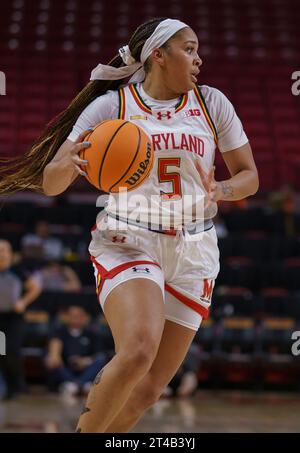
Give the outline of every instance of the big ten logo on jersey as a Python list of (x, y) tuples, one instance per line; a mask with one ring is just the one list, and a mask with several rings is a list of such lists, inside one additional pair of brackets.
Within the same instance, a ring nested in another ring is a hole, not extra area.
[(212, 294), (214, 286), (214, 280), (203, 279), (203, 285), (202, 294), (200, 298), (204, 301), (208, 303), (210, 303), (211, 302)]
[(201, 113), (200, 109), (188, 109), (190, 110), (186, 110), (183, 112), (183, 116), (186, 117), (198, 117), (202, 114)]

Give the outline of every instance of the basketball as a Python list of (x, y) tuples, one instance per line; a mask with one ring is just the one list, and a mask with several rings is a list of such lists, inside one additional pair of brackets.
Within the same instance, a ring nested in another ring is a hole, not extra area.
[(85, 141), (89, 141), (92, 145), (88, 148), (84, 149), (80, 152), (80, 158), (88, 161), (88, 164), (82, 168), (87, 174), (86, 178), (93, 186), (106, 192), (114, 193), (118, 192), (120, 187), (126, 187), (128, 191), (133, 190), (143, 183), (152, 169), (154, 160), (153, 151), (149, 137), (141, 128), (131, 122), (119, 119), (104, 121), (97, 125), (91, 133), (86, 136)]

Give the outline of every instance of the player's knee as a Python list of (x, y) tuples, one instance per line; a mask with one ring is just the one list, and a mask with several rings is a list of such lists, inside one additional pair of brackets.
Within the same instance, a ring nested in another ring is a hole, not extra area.
[(147, 373), (151, 367), (157, 353), (158, 345), (154, 339), (148, 338), (145, 335), (145, 338), (136, 342), (131, 348), (126, 348), (123, 353), (120, 351), (119, 355), (121, 364), (124, 369), (124, 373), (127, 375), (133, 374), (138, 375), (143, 375)]

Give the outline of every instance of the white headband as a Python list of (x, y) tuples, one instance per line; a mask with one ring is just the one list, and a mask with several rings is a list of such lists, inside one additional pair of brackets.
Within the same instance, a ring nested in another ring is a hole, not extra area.
[(145, 78), (145, 73), (143, 67), (143, 65), (154, 49), (160, 47), (171, 37), (178, 31), (188, 26), (187, 24), (175, 19), (166, 19), (159, 24), (149, 38), (145, 42), (141, 52), (140, 61), (137, 62), (132, 56), (128, 44), (119, 49), (119, 53), (126, 66), (118, 68), (112, 66), (100, 64), (95, 68), (93, 70), (91, 74), (90, 80), (118, 80), (132, 76), (129, 83), (136, 82), (142, 82)]

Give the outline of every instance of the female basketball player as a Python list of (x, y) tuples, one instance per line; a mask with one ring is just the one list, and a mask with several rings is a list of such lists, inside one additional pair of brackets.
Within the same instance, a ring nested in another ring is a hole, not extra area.
[[(67, 109), (45, 132), (26, 156), (24, 161), (15, 163), (15, 171), (0, 183), (1, 193), (28, 187), (41, 190), (48, 195), (57, 195), (66, 190), (79, 174), (86, 173), (80, 168), (87, 163), (77, 156), (80, 150), (90, 145), (84, 140), (89, 128), (106, 119), (122, 117), (143, 127), (152, 139), (155, 152), (155, 164), (149, 178), (131, 193), (159, 194), (166, 210), (168, 200), (191, 193), (203, 193), (205, 197), (204, 217), (195, 219), (193, 232), (186, 225), (175, 235), (163, 230), (160, 225), (150, 229), (142, 224), (134, 232), (125, 227), (128, 219), (112, 209), (110, 203), (99, 219), (98, 225), (109, 224), (119, 218), (118, 230), (94, 228), (90, 249), (99, 291), (99, 299), (114, 338), (116, 354), (97, 376), (78, 424), (77, 432), (127, 432), (135, 425), (147, 408), (154, 404), (181, 364), (203, 317), (207, 317), (214, 283), (219, 271), (219, 255), (215, 230), (211, 219), (216, 213), (216, 202), (220, 200), (235, 201), (254, 194), (258, 189), (258, 177), (250, 146), (232, 105), (222, 93), (208, 86), (198, 87), (196, 78), (202, 64), (198, 51), (198, 38), (190, 27), (177, 20), (165, 19), (154, 19), (138, 27), (129, 42), (107, 66), (99, 65), (92, 73), (92, 80), (74, 100)], [(217, 145), (232, 176), (227, 181), (215, 182), (213, 163)], [(185, 240), (200, 231), (204, 231), (201, 240)], [(134, 74), (133, 79), (139, 83), (128, 84), (128, 77)], [(174, 213), (174, 225), (181, 222)]]

